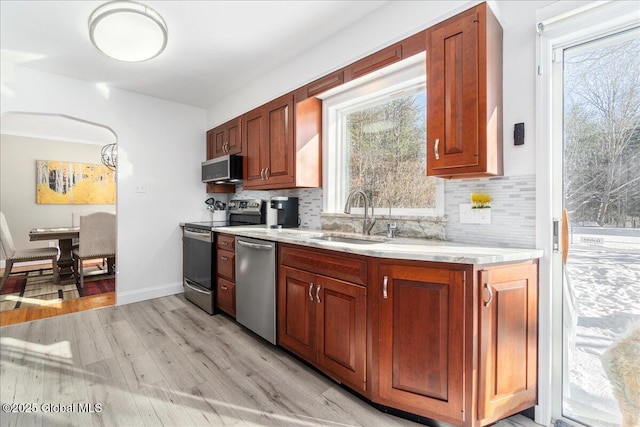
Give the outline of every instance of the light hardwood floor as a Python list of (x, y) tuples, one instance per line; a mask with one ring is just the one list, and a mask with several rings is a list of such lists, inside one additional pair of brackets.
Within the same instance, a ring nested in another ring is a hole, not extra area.
[[(92, 296), (83, 297), (39, 307), (29, 307), (5, 311), (0, 313), (0, 326), (4, 326), (61, 315), (115, 305), (115, 292), (111, 292)], [(45, 264), (26, 266), (17, 266), (12, 269), (12, 272), (21, 272), (40, 269), (51, 269), (51, 263)], [(0, 269), (0, 277), (4, 273), (4, 269)]]
[[(257, 337), (223, 315), (210, 316), (177, 295), (131, 304), (69, 314), (0, 328), (0, 400), (2, 404), (24, 404), (36, 409), (36, 413), (0, 413), (0, 425), (5, 426), (56, 426), (60, 425), (99, 426), (410, 426), (418, 424), (379, 411), (278, 348)], [(538, 426), (524, 417), (518, 416), (500, 422), (500, 426)], [(100, 404), (100, 412), (81, 412), (79, 408), (90, 409), (88, 405)], [(46, 412), (48, 405), (68, 410), (64, 412)]]

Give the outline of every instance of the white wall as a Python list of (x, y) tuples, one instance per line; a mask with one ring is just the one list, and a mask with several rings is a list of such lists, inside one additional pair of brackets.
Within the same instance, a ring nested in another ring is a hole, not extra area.
[[(377, 9), (347, 29), (327, 39), (294, 60), (281, 66), (225, 99), (217, 102), (208, 110), (207, 124), (210, 128), (247, 111), (300, 86), (426, 28), (478, 3), (474, 1), (393, 1)], [(535, 145), (534, 124), (536, 9), (551, 1), (499, 1), (490, 3), (497, 8), (497, 14), (503, 25), (504, 33), (504, 172), (506, 176), (535, 174)], [(525, 122), (525, 145), (517, 147), (513, 145), (513, 125), (519, 122)]]
[[(200, 183), (199, 166), (205, 152), (206, 110), (161, 100), (120, 90), (102, 90), (93, 84), (2, 62), (1, 78), (2, 84), (0, 108), (2, 113), (13, 111), (59, 113), (110, 126), (118, 136), (118, 178), (117, 213), (118, 217), (117, 266), (117, 303), (121, 304), (181, 292), (181, 232), (178, 222), (201, 219), (206, 213), (203, 202), (206, 197), (204, 186)], [(141, 184), (146, 186), (146, 193), (135, 193), (134, 187)]]
[(101, 146), (95, 145), (60, 141), (1, 134), (0, 139), (0, 209), (6, 217), (16, 249), (20, 250), (32, 247), (46, 246), (46, 242), (38, 241), (30, 243), (28, 235), (30, 229), (40, 227), (72, 226), (72, 213), (97, 211), (116, 212), (116, 205), (78, 205), (36, 204), (36, 160), (59, 160), (73, 162), (101, 164)]

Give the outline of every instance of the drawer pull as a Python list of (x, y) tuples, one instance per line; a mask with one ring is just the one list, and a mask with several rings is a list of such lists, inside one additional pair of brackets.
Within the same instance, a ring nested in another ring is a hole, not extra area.
[(484, 301), (484, 306), (488, 308), (491, 303), (493, 298), (493, 292), (490, 285), (489, 284), (485, 282), (484, 286), (487, 290), (489, 294), (489, 298), (485, 303)]
[(228, 291), (228, 287), (223, 285), (222, 284), (221, 289), (226, 291), (227, 289)]
[(221, 256), (220, 259), (223, 261), (228, 261), (229, 258), (225, 256)]
[(388, 298), (388, 276), (384, 276), (383, 283), (383, 298), (386, 299)]

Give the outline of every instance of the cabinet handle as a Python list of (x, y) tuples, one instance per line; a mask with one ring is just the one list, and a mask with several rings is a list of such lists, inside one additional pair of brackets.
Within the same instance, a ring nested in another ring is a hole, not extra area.
[(383, 283), (383, 298), (386, 299), (388, 298), (388, 276), (384, 276)]
[(317, 285), (316, 292), (316, 299), (318, 304), (322, 303), (321, 302), (319, 292), (320, 294), (321, 285)]
[(312, 283), (310, 283), (309, 285), (308, 294), (311, 302), (312, 301), (313, 303), (313, 296), (312, 292), (314, 284)]
[(488, 282), (485, 282), (484, 286), (487, 290), (489, 293), (489, 298), (485, 303), (484, 301), (484, 306), (487, 307), (491, 304), (493, 297), (493, 292)]
[(265, 180), (268, 180), (269, 178), (269, 168), (268, 166), (265, 170)]
[(434, 146), (435, 155), (435, 159), (438, 160), (440, 159), (439, 152), (439, 144), (440, 140), (436, 138)]
[(222, 284), (221, 289), (226, 291), (227, 289), (228, 291), (228, 287), (223, 285)]
[(264, 182), (265, 178), (265, 168), (262, 168), (260, 173), (261, 177), (261, 181), (262, 179)]
[(225, 256), (221, 256), (220, 259), (224, 261), (227, 261), (228, 259), (229, 258)]

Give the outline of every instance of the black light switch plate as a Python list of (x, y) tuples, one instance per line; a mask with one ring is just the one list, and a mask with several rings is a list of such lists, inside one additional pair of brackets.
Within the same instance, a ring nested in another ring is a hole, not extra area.
[(524, 145), (524, 123), (516, 123), (514, 127), (514, 145)]

